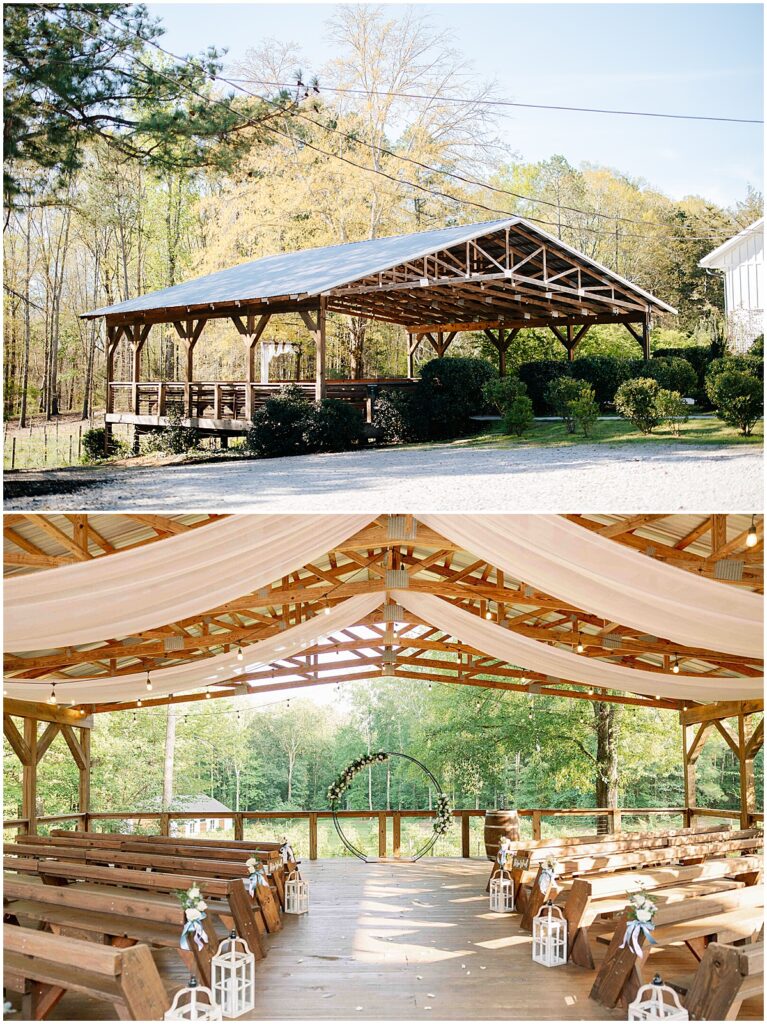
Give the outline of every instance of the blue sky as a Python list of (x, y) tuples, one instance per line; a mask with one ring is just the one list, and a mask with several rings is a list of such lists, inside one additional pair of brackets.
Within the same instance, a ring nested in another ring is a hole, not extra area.
[[(756, 118), (762, 118), (763, 72), (763, 13), (762, 4), (549, 4), (417, 4), (437, 27), (453, 31), (456, 46), (474, 66), (478, 81), (496, 80), (498, 97), (517, 101)], [(524, 160), (538, 160), (560, 152), (573, 163), (590, 162), (611, 166), (633, 177), (641, 177), (676, 199), (694, 193), (727, 205), (744, 196), (748, 184), (762, 190), (763, 138), (761, 126), (526, 110), (510, 109), (500, 123), (500, 136)], [(195, 53), (210, 45), (228, 49), (231, 61), (267, 37), (297, 43), (316, 69), (334, 55), (326, 27), (335, 5), (275, 3), (149, 3), (149, 9), (161, 18), (168, 32), (161, 43), (175, 52)], [(393, 16), (402, 7), (397, 4), (385, 4)]]

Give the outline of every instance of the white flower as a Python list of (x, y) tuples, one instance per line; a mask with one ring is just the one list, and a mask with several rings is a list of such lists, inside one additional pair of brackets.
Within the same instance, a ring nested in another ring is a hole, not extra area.
[(636, 910), (636, 919), (643, 923), (649, 922), (652, 918), (652, 914), (649, 910), (642, 908)]
[(246, 862), (246, 867), (252, 870), (256, 867), (257, 862), (255, 858), (251, 856)]
[(200, 919), (202, 915), (197, 909), (191, 907), (185, 910), (186, 919), (191, 922)]
[(205, 901), (201, 900), (196, 904), (196, 909), (202, 913), (207, 909), (207, 905)]
[(202, 895), (198, 887), (193, 887), (188, 890), (187, 895), (192, 899), (197, 899)]

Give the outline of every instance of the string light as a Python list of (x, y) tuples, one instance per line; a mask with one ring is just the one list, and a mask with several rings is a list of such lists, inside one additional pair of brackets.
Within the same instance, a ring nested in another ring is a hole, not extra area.
[(580, 634), (578, 634), (577, 642), (576, 646), (576, 650), (579, 654), (584, 652), (584, 645), (580, 636)]
[(55, 691), (55, 682), (52, 685), (51, 693), (49, 697), (47, 702), (52, 705), (57, 705), (57, 699)]
[(151, 682), (150, 675), (149, 671), (147, 671), (146, 688), (147, 692), (151, 692), (153, 687)]
[(139, 697), (136, 702), (138, 708), (142, 706), (142, 699)]
[(485, 619), (490, 620), (493, 618), (493, 614), (489, 609), (485, 614)]
[(675, 659), (671, 669), (672, 673), (677, 674), (680, 672), (680, 668), (678, 658), (676, 655)]
[(206, 686), (205, 693), (206, 699), (210, 699), (211, 695), (210, 686)]
[(237, 660), (241, 662), (243, 661), (244, 657), (244, 655), (241, 646), (238, 646), (237, 656)]
[(748, 530), (746, 540), (746, 547), (751, 548), (755, 547), (758, 541), (757, 531), (755, 523), (755, 515), (752, 515), (752, 523)]

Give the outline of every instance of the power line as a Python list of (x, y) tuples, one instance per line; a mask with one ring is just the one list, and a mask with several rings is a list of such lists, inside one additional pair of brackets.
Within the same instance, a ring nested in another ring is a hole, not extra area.
[[(244, 124), (263, 128), (322, 155), (391, 181), (400, 186), (405, 185), (437, 198), (505, 217), (514, 216), (508, 210), (491, 207), (473, 200), (463, 199), (452, 195), (356, 162), (347, 157), (326, 150), (304, 139), (297, 140), (292, 134), (270, 125), (250, 120)], [(647, 226), (647, 222), (564, 206), (515, 193), (429, 165), (386, 149), (378, 150), (396, 159), (414, 164), (434, 174), (448, 176), (475, 186), (506, 194), (535, 204), (540, 203), (588, 217), (594, 216)], [(211, 75), (200, 65), (188, 58), (177, 55), (135, 32), (133, 36), (174, 60), (188, 64), (200, 72), (211, 82), (222, 81), (254, 99), (279, 107), (277, 101), (252, 93), (223, 76)], [(340, 135), (352, 143), (376, 150), (373, 145), (341, 131), (330, 127), (295, 111), (294, 115), (328, 132)], [(182, 87), (207, 103), (214, 103), (236, 115), (236, 111), (228, 102), (206, 96), (195, 89), (182, 83)], [(720, 240), (722, 236), (729, 234), (729, 229), (723, 228), (722, 235), (666, 235), (666, 237), (686, 241)], [(583, 225), (579, 228), (593, 234), (613, 236), (614, 232)], [(657, 242), (657, 237), (624, 233), (622, 237)], [(559, 226), (554, 222), (531, 216), (525, 218), (533, 222), (554, 227)], [(171, 81), (159, 71), (134, 58), (139, 65), (159, 76)], [(96, 34), (82, 28), (84, 34), (97, 38)], [(666, 233), (665, 225), (654, 225)]]
[[(478, 106), (523, 108), (570, 112), (683, 120), (764, 125), (764, 120), (711, 115), (697, 115), (650, 111), (643, 111), (585, 107), (513, 101), (502, 99), (497, 100), (443, 95), (436, 95), (380, 90), (366, 90), (343, 87), (334, 87), (322, 85), (322, 91), (344, 94), (420, 100), (467, 104)], [(233, 78), (228, 81), (279, 88), (292, 88), (296, 83), (284, 83), (257, 79)]]

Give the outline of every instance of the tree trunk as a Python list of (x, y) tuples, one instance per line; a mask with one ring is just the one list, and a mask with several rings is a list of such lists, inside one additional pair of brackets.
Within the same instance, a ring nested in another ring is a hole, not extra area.
[(24, 346), (20, 400), (19, 427), (24, 428), (27, 424), (27, 400), (31, 337), (30, 289), (31, 273), (31, 208), (29, 204), (27, 208), (25, 244), (26, 248), (25, 285), (24, 304), (25, 308), (24, 331)]
[(166, 724), (166, 729), (163, 776), (163, 787), (162, 808), (165, 812), (169, 810), (173, 799), (174, 767), (176, 723), (177, 718), (175, 705), (169, 703)]
[[(593, 707), (597, 740), (595, 794), (597, 807), (615, 808), (618, 804), (618, 760), (617, 737), (620, 706), (603, 702), (594, 702)], [(602, 834), (608, 830), (608, 819), (602, 815), (597, 822), (597, 831)]]
[(355, 380), (362, 379), (365, 375), (365, 345), (367, 322), (363, 317), (350, 317), (350, 377)]

